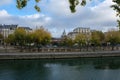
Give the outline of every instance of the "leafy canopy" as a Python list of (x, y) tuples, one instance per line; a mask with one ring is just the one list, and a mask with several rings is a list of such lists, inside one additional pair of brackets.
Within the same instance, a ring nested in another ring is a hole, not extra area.
[[(69, 7), (72, 13), (76, 12), (76, 8), (75, 10), (76, 6), (78, 6), (80, 3), (81, 6), (85, 6), (87, 2), (86, 1), (88, 0), (68, 0), (70, 5)], [(120, 0), (111, 0), (116, 4), (110, 6), (116, 11), (116, 14), (119, 18), (117, 21), (118, 23), (119, 31), (120, 29)], [(16, 0), (17, 5), (16, 5), (18, 9), (21, 9), (25, 7), (26, 5), (27, 7), (27, 5), (30, 0)], [(36, 2), (36, 4), (34, 5), (35, 11), (36, 9), (39, 13), (40, 11), (40, 6), (39, 8), (38, 3), (42, 0), (32, 0)]]
[(105, 40), (107, 41), (105, 42), (110, 42), (111, 45), (112, 43), (112, 45), (120, 43), (120, 35), (117, 34), (120, 34), (120, 32), (118, 31), (111, 30), (113, 31), (108, 31), (106, 34)]
[[(21, 9), (27, 6), (29, 0), (16, 0), (17, 5), (16, 5), (18, 9)], [(40, 11), (40, 7), (38, 7), (37, 3), (39, 3), (41, 1), (39, 0), (34, 0), (36, 3), (36, 5), (34, 7), (39, 13)]]
[[(80, 5), (85, 6), (86, 2), (86, 0), (81, 0), (81, 2), (78, 0), (68, 0), (70, 5), (70, 7), (69, 7), (72, 13), (73, 11), (73, 13), (77, 11), (75, 9), (76, 7), (76, 6), (80, 4)], [(16, 0), (17, 5), (16, 5), (18, 9), (21, 9), (27, 6), (27, 5), (30, 0)], [(35, 11), (36, 9), (39, 13), (40, 11), (40, 6), (39, 8), (38, 3), (42, 0), (32, 0), (36, 2), (36, 5), (34, 5)]]
[(118, 16), (118, 21), (117, 19), (118, 26), (116, 27), (119, 27), (119, 32), (120, 30), (120, 0), (113, 0), (113, 1), (115, 4), (111, 6), (116, 12), (116, 16)]

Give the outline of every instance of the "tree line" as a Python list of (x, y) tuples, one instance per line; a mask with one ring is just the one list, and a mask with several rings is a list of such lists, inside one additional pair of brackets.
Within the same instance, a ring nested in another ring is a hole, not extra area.
[(31, 31), (27, 31), (23, 28), (17, 28), (14, 32), (13, 34), (8, 35), (8, 37), (4, 38), (3, 37), (1, 34), (0, 37), (1, 39), (5, 39), (3, 40), (5, 44), (9, 45), (18, 46), (21, 48), (25, 47), (26, 46), (31, 47), (29, 46), (34, 46), (38, 48), (39, 48), (43, 45), (46, 45), (50, 43), (51, 37), (51, 33), (43, 28), (44, 27), (39, 27), (41, 28)]
[(114, 46), (116, 46), (120, 44), (120, 31), (112, 30), (104, 33), (101, 31), (93, 31), (89, 34), (91, 35), (85, 34), (80, 33), (75, 36), (75, 38), (73, 38), (73, 39), (66, 36), (64, 38), (61, 44), (62, 46), (75, 47), (73, 46), (78, 47), (80, 48), (81, 47), (85, 47), (89, 46), (90, 48), (90, 46), (94, 47), (103, 46), (111, 46), (113, 50)]
[(113, 46), (113, 47), (119, 44), (120, 44), (120, 31), (112, 30), (104, 33), (101, 31), (92, 31), (91, 33), (87, 34), (78, 33), (74, 38), (71, 38), (67, 36), (63, 36), (65, 37), (61, 38), (61, 41), (56, 43), (52, 42), (52, 37), (50, 32), (46, 30), (42, 27), (41, 28), (28, 32), (24, 29), (22, 28), (18, 28), (15, 30), (13, 34), (8, 35), (8, 37), (3, 39), (3, 35), (0, 34), (0, 39), (4, 41), (4, 43), (6, 43), (8, 45), (18, 46), (22, 48), (22, 47), (26, 47), (26, 46), (30, 47), (33, 46), (39, 49), (40, 48), (44, 46), (44, 47), (48, 45), (50, 46), (50, 45), (54, 46), (55, 45), (58, 47), (80, 47), (78, 48), (82, 47), (93, 46), (93, 47), (100, 46)]

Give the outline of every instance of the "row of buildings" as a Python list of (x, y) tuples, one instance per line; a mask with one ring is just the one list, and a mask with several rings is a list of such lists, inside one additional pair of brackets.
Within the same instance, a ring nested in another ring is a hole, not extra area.
[(0, 41), (0, 45), (5, 43), (4, 42), (3, 40), (4, 40), (4, 39), (8, 37), (8, 35), (13, 34), (16, 29), (18, 28), (22, 28), (27, 32), (29, 32), (33, 30), (29, 27), (20, 27), (17, 25), (10, 24), (12, 25), (10, 25), (0, 24), (0, 33), (3, 37), (3, 39), (1, 38)]
[(28, 32), (32, 31), (33, 30), (29, 27), (20, 27), (17, 25), (10, 24), (12, 25), (10, 25), (0, 24), (0, 34), (2, 34), (4, 38), (8, 37), (9, 34), (13, 34), (16, 29), (18, 28), (22, 28), (26, 30)]
[[(91, 35), (92, 30), (89, 29), (91, 28), (76, 27), (78, 28), (75, 28), (71, 33), (70, 31), (67, 35), (64, 29), (64, 31), (61, 37), (62, 38), (52, 38), (52, 41), (55, 42), (61, 42), (62, 39), (66, 36), (72, 39), (76, 39), (75, 38), (76, 35), (81, 33), (87, 35), (88, 39), (88, 41)], [(30, 32), (33, 30), (29, 27), (20, 27), (17, 25), (10, 24), (12, 25), (10, 25), (0, 24), (0, 34), (2, 34), (4, 38), (8, 37), (9, 34), (13, 34), (14, 32), (17, 28), (21, 28), (25, 29), (26, 32)], [(0, 41), (1, 41), (1, 40), (0, 39)]]
[(68, 37), (66, 38), (71, 38), (73, 41), (75, 39), (76, 35), (80, 34), (84, 34), (87, 35), (87, 39), (89, 42), (91, 34), (92, 31), (94, 31), (89, 28), (79, 27), (76, 28), (72, 30), (74, 31), (72, 31), (67, 34), (66, 35), (66, 31), (64, 30), (60, 38), (52, 38), (52, 41), (54, 45), (58, 45), (63, 41), (64, 41), (65, 38)]
[[(10, 25), (0, 24), (0, 34), (2, 34), (4, 38), (8, 37), (9, 34), (13, 34), (16, 29), (18, 28), (22, 28), (26, 30), (26, 32), (29, 32), (33, 30), (29, 27), (20, 27), (17, 25), (10, 24), (12, 25)], [(64, 31), (61, 37), (64, 38), (62, 37), (66, 36), (70, 38), (74, 39), (76, 35), (82, 33), (82, 34), (86, 34), (88, 36), (92, 35), (91, 34), (92, 29), (91, 31), (90, 28), (76, 27), (78, 28), (75, 28), (71, 33), (70, 31), (67, 35), (64, 29)]]
[(83, 34), (87, 35), (88, 39), (91, 35), (92, 30), (90, 28), (79, 27), (75, 28), (71, 33), (70, 31), (67, 35), (64, 29), (64, 31), (61, 37), (62, 38), (64, 38), (66, 36), (72, 39), (75, 39), (75, 36), (78, 34)]

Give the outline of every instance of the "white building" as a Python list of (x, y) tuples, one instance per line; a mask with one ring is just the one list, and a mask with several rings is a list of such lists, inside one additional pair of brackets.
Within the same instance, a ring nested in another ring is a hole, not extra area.
[(15, 30), (18, 26), (19, 25), (0, 25), (0, 33), (2, 34), (4, 38), (8, 37), (9, 34), (13, 34)]
[(72, 31), (74, 32), (86, 34), (89, 34), (91, 32), (90, 28), (87, 28), (79, 27), (77, 28), (76, 28)]
[(69, 32), (67, 36), (68, 37), (72, 39), (75, 39), (75, 36), (79, 33), (75, 32)]
[(10, 25), (0, 25), (0, 34), (2, 34), (4, 38), (8, 37), (8, 35), (13, 34), (16, 29), (18, 28), (22, 28), (27, 32), (31, 32), (33, 30), (29, 27), (18, 27), (18, 25), (12, 25), (14, 24)]
[(76, 35), (79, 34), (84, 34), (88, 36), (88, 39), (91, 35), (91, 31), (90, 28), (89, 28), (77, 27), (79, 28), (75, 28), (72, 32), (69, 32), (67, 36), (70, 38), (75, 39)]

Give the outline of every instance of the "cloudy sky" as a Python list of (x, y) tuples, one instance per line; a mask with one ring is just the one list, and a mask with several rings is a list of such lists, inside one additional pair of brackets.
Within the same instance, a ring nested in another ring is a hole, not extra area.
[(69, 9), (69, 5), (68, 0), (40, 0), (42, 1), (38, 4), (41, 8), (41, 12), (39, 12), (35, 11), (34, 6), (36, 3), (35, 4), (34, 0), (30, 0), (27, 6), (21, 10), (17, 9), (16, 6), (16, 0), (1, 0), (0, 3), (0, 24), (18, 24), (19, 26), (23, 26), (30, 27), (34, 29), (35, 29), (37, 25), (37, 27), (42, 26), (44, 26), (46, 30), (47, 28), (52, 34), (52, 36), (56, 37), (60, 37), (63, 31), (66, 30), (67, 33), (73, 30), (74, 28), (79, 27), (88, 27), (92, 29), (95, 29), (105, 31), (115, 28), (116, 28), (117, 25), (116, 20), (117, 19), (115, 15), (115, 11), (112, 11), (114, 10), (110, 8), (110, 5), (113, 5), (112, 0), (96, 0), (88, 1), (87, 5), (85, 7), (81, 7), (81, 6), (76, 7), (76, 13), (71, 13)]

